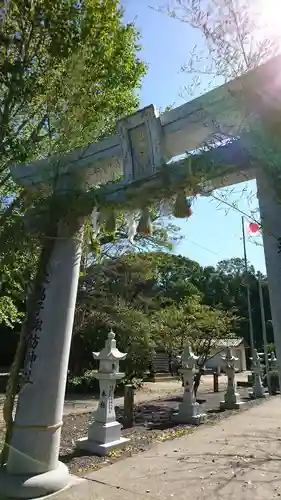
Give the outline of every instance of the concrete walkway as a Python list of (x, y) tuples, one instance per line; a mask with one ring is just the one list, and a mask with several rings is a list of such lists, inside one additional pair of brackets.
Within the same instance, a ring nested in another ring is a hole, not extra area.
[(202, 426), (190, 435), (178, 439), (156, 444), (148, 451), (89, 474), (85, 481), (52, 497), (61, 500), (129, 500), (158, 499), (165, 500), (173, 498), (180, 500), (190, 499), (195, 500), (230, 500), (234, 499), (245, 500), (269, 500), (281, 497), (281, 397), (275, 397), (247, 411), (239, 413), (213, 426)]

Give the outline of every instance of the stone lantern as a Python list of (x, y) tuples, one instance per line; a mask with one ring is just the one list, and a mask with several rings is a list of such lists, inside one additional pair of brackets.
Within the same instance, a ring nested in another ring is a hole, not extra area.
[(262, 371), (261, 362), (260, 358), (256, 349), (254, 349), (253, 352), (253, 357), (251, 358), (252, 364), (252, 369), (254, 377), (254, 381), (252, 390), (249, 394), (249, 395), (252, 399), (263, 398), (265, 397), (265, 390), (262, 384)]
[(95, 373), (95, 377), (99, 380), (100, 392), (100, 397), (98, 409), (94, 412), (90, 422), (87, 438), (83, 438), (77, 441), (77, 446), (79, 449), (86, 450), (101, 456), (107, 455), (111, 450), (124, 445), (129, 440), (121, 437), (121, 425), (116, 419), (114, 400), (114, 394), (116, 382), (124, 377), (124, 373), (119, 373), (119, 362), (127, 357), (127, 353), (121, 353), (116, 346), (115, 333), (111, 330), (108, 335), (104, 348), (99, 352), (94, 352), (93, 355), (95, 359), (99, 360), (99, 369)]
[(270, 364), (270, 370), (273, 371), (278, 370), (278, 366), (277, 359), (274, 352), (272, 352), (270, 356), (269, 362)]
[(189, 345), (184, 348), (181, 358), (181, 363), (182, 367), (179, 371), (183, 377), (183, 383), (184, 389), (183, 400), (179, 407), (178, 413), (174, 415), (174, 419), (179, 423), (193, 424), (198, 425), (206, 418), (206, 414), (200, 414), (200, 407), (196, 400), (193, 388), (193, 383), (194, 375), (196, 368), (198, 357), (194, 355)]
[(257, 353), (260, 361), (261, 373), (261, 379), (263, 379), (263, 378), (266, 373), (266, 357), (264, 352), (259, 352)]
[(227, 388), (224, 401), (220, 403), (220, 407), (222, 410), (229, 409), (239, 409), (243, 403), (240, 399), (240, 395), (236, 392), (235, 369), (235, 362), (239, 359), (232, 356), (232, 352), (230, 347), (227, 347), (226, 352), (226, 356), (222, 357), (223, 364), (227, 377)]

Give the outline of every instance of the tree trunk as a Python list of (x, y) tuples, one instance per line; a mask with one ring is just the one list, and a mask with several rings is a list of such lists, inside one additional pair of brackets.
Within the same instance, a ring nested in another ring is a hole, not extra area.
[(200, 384), (202, 375), (203, 375), (204, 371), (201, 367), (195, 375), (194, 378), (194, 383), (193, 387), (195, 398), (197, 395), (198, 389)]

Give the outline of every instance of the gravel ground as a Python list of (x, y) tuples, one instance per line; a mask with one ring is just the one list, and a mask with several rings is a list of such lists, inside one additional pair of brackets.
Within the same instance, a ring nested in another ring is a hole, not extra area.
[[(135, 425), (133, 429), (127, 429), (122, 432), (123, 436), (130, 437), (130, 442), (125, 448), (114, 451), (107, 457), (99, 457), (75, 450), (75, 442), (78, 438), (85, 437), (87, 432), (90, 413), (71, 414), (64, 417), (64, 425), (62, 430), (61, 453), (61, 460), (67, 464), (72, 473), (82, 476), (90, 470), (92, 471), (114, 462), (144, 451), (150, 448), (154, 443), (176, 438), (196, 431), (197, 427), (189, 425), (174, 425), (171, 419), (171, 410), (176, 409), (181, 398), (175, 397), (160, 401), (150, 402), (146, 404), (141, 404), (135, 407)], [(201, 413), (207, 413), (207, 420), (205, 425), (213, 424), (222, 419), (232, 415), (237, 411), (233, 410), (219, 411), (219, 404), (223, 397), (222, 393), (211, 394), (206, 393), (198, 395), (198, 400), (201, 404)], [(246, 410), (250, 407), (261, 403), (265, 400), (248, 400), (248, 389), (240, 389), (241, 398), (245, 403), (242, 411)], [(122, 423), (123, 417), (123, 409), (117, 407), (116, 410), (117, 419)]]

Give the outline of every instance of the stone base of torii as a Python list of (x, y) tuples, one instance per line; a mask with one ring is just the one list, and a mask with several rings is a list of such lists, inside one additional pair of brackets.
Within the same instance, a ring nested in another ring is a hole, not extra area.
[(79, 478), (70, 475), (67, 466), (59, 461), (57, 468), (51, 471), (36, 475), (13, 475), (7, 474), (6, 469), (0, 470), (1, 500), (10, 500), (15, 498), (22, 499), (36, 499), (51, 495), (70, 487), (80, 482)]

